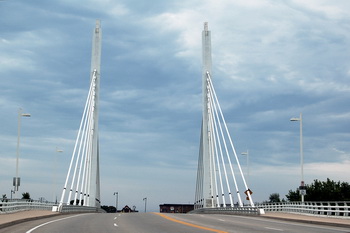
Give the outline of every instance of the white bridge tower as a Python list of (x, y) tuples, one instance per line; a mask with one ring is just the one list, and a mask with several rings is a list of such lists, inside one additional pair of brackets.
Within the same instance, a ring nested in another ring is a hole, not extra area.
[(93, 32), (92, 47), (92, 53), (90, 77), (90, 86), (76, 141), (66, 179), (60, 201), (59, 210), (61, 210), (63, 205), (76, 205), (94, 207), (100, 207), (100, 184), (99, 161), (99, 137), (98, 133), (99, 105), (100, 79), (101, 42), (102, 33), (99, 19), (97, 21)]
[[(211, 33), (208, 29), (208, 23), (204, 23), (204, 29), (202, 33), (202, 103), (203, 109), (198, 164), (196, 188), (195, 199), (195, 209), (206, 208), (243, 206), (241, 195), (238, 187), (243, 185), (245, 194), (250, 206), (255, 207), (251, 197), (252, 192), (248, 187), (246, 182), (230, 135), (213, 85), (212, 80), (212, 68), (211, 45)], [(234, 187), (237, 199), (234, 203), (234, 193), (231, 192), (231, 186)], [(231, 157), (234, 157), (235, 164), (231, 162)], [(236, 179), (237, 174), (241, 179)]]

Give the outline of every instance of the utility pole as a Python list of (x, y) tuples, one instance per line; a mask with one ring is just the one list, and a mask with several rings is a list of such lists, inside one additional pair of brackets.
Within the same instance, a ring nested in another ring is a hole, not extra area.
[(147, 197), (146, 197), (142, 199), (144, 200), (142, 201), (145, 201), (145, 211), (144, 212), (146, 213), (147, 199)]
[(118, 210), (118, 192), (114, 192), (114, 194), (116, 197), (116, 214)]

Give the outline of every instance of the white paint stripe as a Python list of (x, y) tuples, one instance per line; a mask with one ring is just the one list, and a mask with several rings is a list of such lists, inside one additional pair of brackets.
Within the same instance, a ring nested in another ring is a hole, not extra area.
[(283, 229), (279, 229), (275, 228), (265, 227), (266, 229), (278, 231), (285, 231)]
[(118, 218), (116, 217), (113, 219), (116, 220)]
[(33, 228), (26, 232), (26, 233), (30, 233), (39, 228), (45, 225), (55, 222), (71, 218), (80, 216), (85, 215), (87, 214), (79, 214), (81, 215), (76, 215), (63, 218), (50, 221), (39, 225)]
[(119, 227), (118, 226), (115, 222), (114, 225), (115, 227)]

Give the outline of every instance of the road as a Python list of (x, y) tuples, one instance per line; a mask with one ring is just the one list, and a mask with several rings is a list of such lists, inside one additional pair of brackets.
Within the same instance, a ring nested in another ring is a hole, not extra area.
[(257, 232), (261, 233), (268, 232), (290, 232), (327, 233), (350, 232), (350, 228), (345, 228), (316, 225), (269, 219), (258, 217), (254, 217), (227, 215), (208, 215), (170, 214), (149, 213), (101, 214), (93, 214), (64, 215), (57, 216), (50, 218), (26, 222), (2, 229), (0, 229), (0, 233), (6, 232), (17, 233), (69, 233), (73, 232), (86, 233), (159, 233), (200, 233), (211, 232), (223, 233), (225, 232), (236, 233), (245, 232), (243, 233)]

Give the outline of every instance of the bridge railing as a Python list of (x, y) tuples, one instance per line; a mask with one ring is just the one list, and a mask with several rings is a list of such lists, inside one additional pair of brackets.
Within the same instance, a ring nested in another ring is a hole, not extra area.
[(85, 206), (73, 205), (66, 205), (58, 206), (56, 205), (52, 207), (52, 211), (57, 212), (65, 213), (70, 212), (85, 212), (83, 213), (90, 212), (100, 212), (98, 213), (106, 212), (106, 211), (100, 208), (94, 207)]
[(269, 203), (256, 205), (260, 208), (264, 208), (265, 212), (282, 212), (301, 213), (314, 215), (325, 216), (341, 217), (350, 218), (350, 201), (335, 202), (327, 201), (322, 202), (289, 202)]
[(6, 199), (8, 200), (0, 200), (0, 214), (8, 213), (12, 213), (20, 211), (29, 210), (51, 210), (53, 205), (54, 205), (54, 202), (40, 201), (24, 199), (14, 199), (10, 200)]
[(7, 200), (0, 201), (0, 214), (14, 213), (16, 212), (30, 210), (45, 210), (57, 212), (65, 212), (63, 213), (72, 212), (105, 212), (103, 209), (95, 207), (80, 206), (74, 205), (63, 205), (60, 211), (58, 208), (58, 206), (56, 203), (52, 202), (36, 200), (18, 199), (5, 199)]
[(264, 211), (260, 209), (262, 208), (246, 206), (244, 207), (226, 207), (208, 208), (204, 208), (196, 209), (192, 211), (188, 212), (191, 214), (221, 214), (240, 215), (257, 215), (264, 214)]

